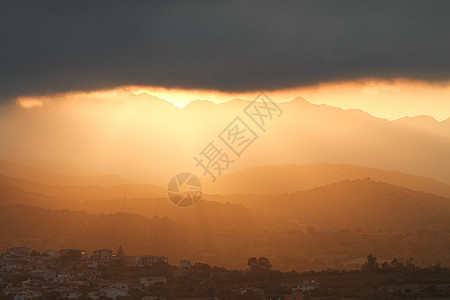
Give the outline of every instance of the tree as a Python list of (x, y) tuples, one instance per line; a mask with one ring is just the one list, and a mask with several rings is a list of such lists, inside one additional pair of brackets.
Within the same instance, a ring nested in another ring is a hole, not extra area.
[(391, 264), (391, 267), (395, 268), (397, 267), (399, 263), (397, 258), (395, 257), (394, 257), (390, 264)]
[(272, 266), (271, 265), (269, 259), (268, 259), (264, 257), (260, 257), (258, 260), (258, 269), (261, 270), (270, 270)]
[(412, 271), (412, 270), (416, 269), (415, 263), (413, 261), (413, 257), (410, 257), (406, 263), (406, 268), (408, 271)]
[(399, 271), (400, 271), (404, 270), (404, 266), (402, 262), (401, 264), (395, 256), (394, 258), (391, 262), (391, 266), (394, 270)]
[(376, 257), (375, 257), (371, 255), (367, 256), (367, 262), (362, 265), (361, 270), (367, 272), (374, 272), (378, 270), (379, 270), (378, 262), (377, 261)]
[(248, 266), (250, 271), (254, 271), (258, 270), (258, 261), (256, 257), (251, 257), (248, 261)]
[(119, 246), (118, 250), (117, 251), (117, 257), (124, 257), (125, 255), (125, 253), (122, 247), (123, 246)]
[(259, 271), (270, 270), (272, 266), (270, 263), (269, 259), (265, 258), (266, 257), (261, 257), (257, 259), (255, 258), (257, 257), (251, 257), (248, 261), (248, 266), (250, 271)]

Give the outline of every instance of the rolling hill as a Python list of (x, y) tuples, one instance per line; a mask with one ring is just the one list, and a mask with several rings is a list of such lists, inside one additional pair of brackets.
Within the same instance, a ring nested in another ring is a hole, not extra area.
[(301, 226), (315, 226), (320, 228), (359, 229), (369, 232), (387, 231), (392, 232), (399, 232), (424, 229), (450, 231), (450, 199), (430, 194), (396, 186), (386, 183), (365, 179), (352, 181), (348, 180), (304, 191), (289, 194), (273, 195), (209, 195), (207, 199), (216, 201), (237, 203), (242, 204), (251, 209), (260, 211), (276, 219), (288, 221)]
[(203, 178), (202, 182), (205, 193), (214, 194), (279, 194), (290, 193), (302, 190), (306, 190), (346, 180), (364, 179), (369, 177), (376, 181), (382, 181), (394, 185), (434, 194), (450, 198), (450, 185), (429, 178), (407, 174), (395, 171), (382, 170), (378, 169), (358, 166), (341, 164), (319, 163), (320, 164), (301, 165), (261, 166), (242, 170), (224, 175), (213, 184), (209, 178)]
[[(220, 191), (232, 191), (233, 194), (204, 194), (204, 199), (192, 208), (180, 209), (174, 206), (165, 197), (165, 187), (131, 184), (107, 185), (70, 185), (47, 184), (28, 179), (0, 176), (0, 250), (17, 245), (25, 245), (41, 250), (75, 247), (83, 247), (90, 251), (99, 248), (114, 248), (125, 244), (127, 253), (166, 255), (172, 262), (185, 258), (231, 268), (244, 268), (250, 256), (268, 256), (276, 268), (283, 270), (321, 269), (325, 266), (339, 268), (360, 267), (354, 264), (370, 253), (380, 258), (413, 257), (418, 264), (429, 265), (439, 262), (445, 265), (450, 264), (448, 249), (450, 225), (450, 199), (429, 193), (447, 194), (447, 185), (431, 179), (390, 171), (340, 164), (262, 166), (233, 173), (220, 178), (213, 187)], [(15, 168), (16, 175), (31, 178), (37, 174), (49, 174), (34, 167), (19, 166), (2, 162), (4, 166), (10, 166), (9, 172)], [(72, 177), (51, 173), (50, 180)]]
[(15, 188), (24, 192), (50, 197), (55, 197), (69, 200), (84, 201), (97, 199), (118, 198), (123, 198), (127, 197), (132, 198), (159, 197), (165, 197), (167, 193), (165, 188), (160, 186), (145, 184), (130, 184), (108, 185), (53, 185), (41, 183), (26, 179), (16, 178), (0, 175), (0, 185), (11, 187)]
[(150, 196), (151, 187), (137, 185), (106, 187), (78, 186), (70, 187), (51, 186), (25, 181), (32, 189), (20, 186), (15, 178), (0, 177), (0, 205), (8, 206), (21, 204), (49, 209), (65, 209), (83, 211), (90, 213), (107, 213), (122, 212), (138, 214), (148, 217), (163, 216), (191, 224), (196, 227), (210, 230), (221, 229), (237, 229), (244, 228), (253, 230), (257, 228), (276, 229), (304, 229), (309, 226), (316, 226), (320, 228), (353, 229), (359, 228), (368, 232), (384, 231), (399, 232), (424, 229), (435, 230), (450, 230), (450, 199), (423, 192), (417, 191), (370, 179), (347, 180), (297, 192), (274, 194), (232, 194), (228, 195), (204, 194), (205, 201), (201, 201), (193, 207), (188, 209), (176, 208), (166, 197)]

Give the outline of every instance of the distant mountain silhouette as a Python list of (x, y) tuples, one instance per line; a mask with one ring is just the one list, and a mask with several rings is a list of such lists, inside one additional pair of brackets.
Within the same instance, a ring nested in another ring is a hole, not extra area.
[[(176, 173), (188, 171), (201, 175), (203, 170), (195, 167), (193, 157), (198, 155), (213, 139), (217, 146), (233, 155), (230, 149), (218, 139), (218, 135), (238, 116), (256, 131), (258, 138), (242, 155), (231, 164), (228, 173), (262, 165), (311, 164), (324, 162), (355, 165), (402, 172), (435, 179), (450, 185), (450, 135), (450, 120), (439, 122), (429, 117), (406, 118), (394, 121), (375, 117), (360, 110), (352, 109), (345, 110), (327, 105), (315, 105), (300, 97), (288, 102), (278, 103), (284, 114), (267, 122), (267, 130), (263, 133), (243, 111), (250, 101), (239, 99), (219, 104), (204, 100), (193, 101), (184, 108), (179, 108), (162, 99), (145, 94), (124, 96), (121, 100), (102, 100), (88, 101), (75, 107), (84, 118), (65, 118), (63, 113), (71, 104), (50, 103), (40, 109), (39, 113), (20, 110), (15, 111), (0, 120), (0, 126), (17, 126), (14, 136), (6, 135), (1, 138), (5, 148), (4, 153), (14, 153), (15, 149), (21, 149), (21, 156), (49, 160), (49, 152), (60, 162), (87, 167), (97, 173), (101, 170), (127, 177), (138, 183), (149, 183), (150, 178), (160, 177), (167, 183)], [(8, 176), (16, 176), (10, 173), (2, 173)], [(56, 180), (49, 180), (45, 183), (52, 183)], [(39, 181), (38, 177), (28, 178)]]
[(446, 120), (440, 122), (430, 116), (424, 115), (425, 116), (405, 117), (394, 121), (394, 122), (401, 125), (409, 127), (426, 132), (430, 134), (437, 135), (441, 136), (445, 138), (450, 138), (450, 118)]
[(292, 163), (303, 164), (314, 162), (342, 163), (396, 171), (433, 178), (450, 184), (450, 160), (447, 159), (450, 152), (450, 137), (445, 137), (435, 132), (420, 130), (411, 126), (405, 126), (396, 122), (374, 117), (360, 110), (345, 110), (325, 105), (314, 105), (301, 98), (279, 105), (284, 109), (284, 114), (261, 138), (257, 145), (245, 154), (253, 157), (264, 158), (267, 164), (275, 165)]

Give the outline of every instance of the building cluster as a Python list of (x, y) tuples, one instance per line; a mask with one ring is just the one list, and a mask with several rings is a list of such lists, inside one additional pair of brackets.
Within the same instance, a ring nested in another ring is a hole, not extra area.
[(115, 255), (110, 249), (100, 249), (94, 251), (89, 258), (86, 251), (74, 248), (55, 251), (36, 252), (27, 247), (14, 247), (3, 252), (0, 261), (0, 284), (3, 288), (1, 292), (1, 296), (12, 296), (14, 300), (27, 300), (35, 298), (49, 297), (52, 293), (66, 299), (78, 299), (83, 295), (82, 291), (86, 291), (87, 297), (91, 299), (98, 299), (105, 297), (116, 300), (119, 296), (128, 296), (129, 288), (134, 288), (144, 290), (150, 286), (157, 285), (166, 285), (166, 278), (162, 276), (153, 276), (140, 278), (140, 283), (113, 281), (102, 278), (102, 271), (120, 262), (123, 266), (140, 268), (139, 267), (151, 266), (156, 263), (168, 263), (168, 258), (163, 256), (144, 255), (138, 256), (126, 256), (121, 246)]
[(406, 283), (402, 284), (395, 284), (387, 285), (379, 287), (379, 291), (398, 295), (402, 295), (406, 297), (412, 297), (417, 294), (427, 290), (447, 291), (450, 290), (450, 283), (432, 284)]
[[(189, 260), (181, 260), (179, 268), (168, 266), (168, 257), (151, 255), (127, 256), (121, 247), (115, 253), (108, 249), (100, 249), (93, 251), (89, 257), (85, 250), (73, 248), (54, 251), (37, 252), (26, 247), (14, 247), (3, 252), (0, 259), (0, 283), (1, 291), (0, 296), (16, 300), (47, 299), (47, 298), (60, 299), (118, 299), (125, 296), (136, 300), (136, 290), (143, 296), (139, 299), (150, 300), (162, 300), (167, 298), (151, 296), (152, 291), (166, 290), (172, 286), (171, 280), (179, 278), (195, 276), (198, 270), (194, 268)], [(299, 300), (304, 299), (303, 294), (321, 287), (319, 282), (307, 280), (292, 287), (292, 294), (285, 296), (284, 300)], [(252, 286), (236, 286), (228, 288), (236, 297), (244, 297), (251, 295), (260, 299), (267, 298), (263, 289)], [(138, 269), (153, 266), (161, 266), (170, 273), (165, 273), (169, 278), (162, 276), (145, 276), (153, 273), (149, 272), (150, 269)], [(135, 272), (136, 276), (108, 276), (118, 270)], [(199, 279), (198, 284), (203, 285), (207, 280), (215, 277), (214, 273), (210, 273), (208, 278)], [(210, 300), (212, 297), (195, 299)], [(214, 300), (220, 300), (214, 296)]]
[(285, 296), (285, 300), (303, 300), (304, 298), (304, 294), (305, 292), (309, 292), (314, 290), (320, 288), (320, 283), (315, 280), (305, 280), (300, 283), (296, 285), (291, 289), (292, 293), (291, 295), (287, 295)]

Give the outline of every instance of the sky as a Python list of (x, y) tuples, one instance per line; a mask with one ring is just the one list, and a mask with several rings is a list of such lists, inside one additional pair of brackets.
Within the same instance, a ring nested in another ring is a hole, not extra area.
[(130, 86), (111, 89), (86, 92), (72, 92), (41, 96), (19, 96), (14, 103), (19, 107), (25, 109), (38, 109), (50, 102), (57, 101), (69, 101), (75, 98), (88, 100), (98, 97), (111, 100), (111, 104), (118, 99), (132, 95), (149, 94), (165, 100), (182, 109), (195, 100), (205, 100), (217, 103), (223, 103), (235, 99), (253, 100), (260, 92), (266, 93), (275, 102), (288, 102), (300, 96), (313, 104), (323, 104), (348, 109), (360, 109), (376, 117), (392, 120), (408, 117), (427, 115), (432, 117), (438, 121), (443, 121), (450, 118), (450, 83), (437, 83), (422, 81), (402, 80), (398, 79), (389, 81), (383, 80), (360, 80), (325, 83), (288, 89), (239, 92), (231, 92), (212, 90), (170, 88), (147, 86)]
[(18, 97), (47, 95), (77, 91), (107, 90), (128, 86), (156, 87), (165, 89), (215, 91), (219, 93), (243, 93), (261, 91), (290, 90), (342, 82), (407, 80), (436, 85), (436, 92), (443, 86), (447, 89), (450, 76), (450, 40), (448, 36), (450, 2), (446, 1), (318, 1), (245, 1), (209, 2), (204, 1), (142, 2), (79, 1), (70, 3), (53, 2), (15, 1), (4, 3), (0, 13), (0, 35), (2, 40), (0, 78), (0, 102), (14, 101)]
[[(409, 116), (428, 115), (441, 122), (450, 118), (450, 58), (449, 19), (450, 2), (446, 1), (318, 1), (231, 1), (223, 2), (203, 1), (143, 2), (95, 1), (58, 2), (14, 1), (3, 3), (0, 14), (0, 154), (29, 156), (28, 149), (38, 158), (51, 159), (61, 157), (60, 161), (67, 161), (85, 151), (88, 164), (99, 157), (107, 165), (124, 157), (136, 157), (136, 166), (152, 147), (153, 140), (146, 141), (138, 155), (132, 153), (147, 135), (148, 117), (174, 131), (180, 130), (164, 111), (172, 111), (166, 107), (157, 112), (142, 111), (140, 107), (158, 107), (158, 99), (151, 96), (140, 100), (156, 102), (147, 106), (130, 96), (145, 93), (164, 99), (181, 109), (196, 99), (221, 103), (237, 98), (251, 100), (262, 91), (278, 102), (286, 102), (301, 97), (314, 104), (325, 104), (345, 109), (356, 108), (378, 117), (393, 120)], [(105, 145), (116, 150), (105, 156)], [(188, 136), (182, 136), (183, 143), (189, 143)], [(160, 155), (166, 155), (167, 149), (161, 148)], [(124, 141), (130, 145), (125, 151)]]

